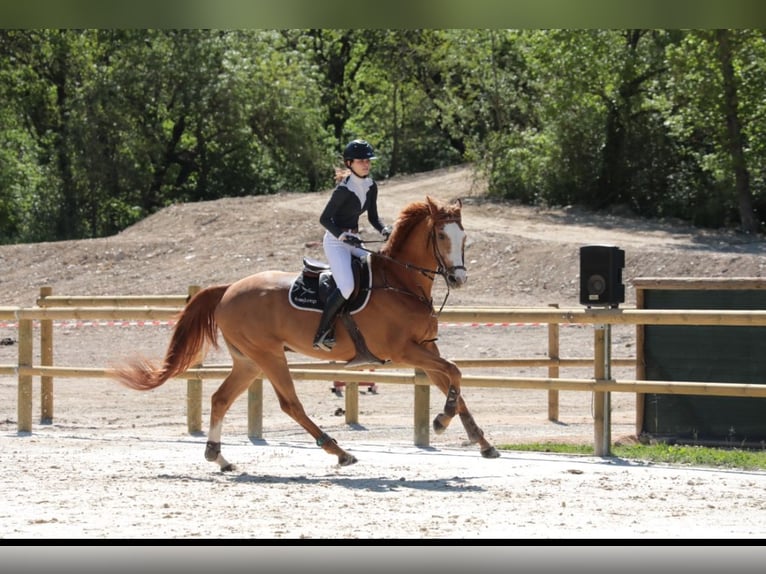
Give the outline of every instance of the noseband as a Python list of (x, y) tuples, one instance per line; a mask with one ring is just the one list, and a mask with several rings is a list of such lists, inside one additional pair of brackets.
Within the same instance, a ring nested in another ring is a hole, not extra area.
[[(431, 232), (430, 239), (433, 243), (434, 255), (438, 265), (437, 269), (433, 274), (442, 276), (447, 284), (447, 288), (449, 289), (449, 277), (454, 275), (456, 271), (461, 269), (467, 271), (466, 267), (463, 265), (454, 265), (449, 267), (448, 268), (444, 262), (444, 258), (439, 250), (436, 239), (436, 224), (433, 224)], [(460, 218), (449, 218), (439, 222), (440, 224), (457, 223), (461, 230), (463, 230), (462, 223)], [(464, 259), (464, 249), (463, 251), (463, 261)]]

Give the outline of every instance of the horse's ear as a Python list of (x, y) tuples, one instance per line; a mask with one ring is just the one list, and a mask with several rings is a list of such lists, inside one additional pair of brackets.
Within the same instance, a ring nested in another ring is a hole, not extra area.
[(461, 198), (457, 198), (457, 199), (453, 201), (451, 207), (451, 211), (459, 222), (461, 220), (462, 202)]
[(433, 218), (437, 216), (439, 211), (439, 208), (435, 201), (429, 196), (426, 196), (426, 202), (428, 206), (431, 217)]

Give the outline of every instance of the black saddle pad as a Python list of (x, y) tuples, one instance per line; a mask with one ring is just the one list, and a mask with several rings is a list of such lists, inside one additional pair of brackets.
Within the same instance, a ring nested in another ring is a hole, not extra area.
[[(323, 311), (325, 296), (335, 287), (335, 283), (329, 270), (318, 273), (305, 269), (292, 281), (288, 296), (290, 302), (293, 307), (305, 310)], [(354, 263), (359, 265), (358, 286), (346, 307), (347, 311), (351, 314), (361, 311), (368, 303), (371, 292), (370, 288), (372, 280), (371, 258), (368, 256), (360, 259)]]

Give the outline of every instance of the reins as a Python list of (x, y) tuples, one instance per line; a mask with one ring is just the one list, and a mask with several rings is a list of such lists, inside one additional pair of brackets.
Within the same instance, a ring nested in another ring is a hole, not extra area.
[[(433, 244), (434, 254), (439, 266), (436, 270), (422, 267), (406, 262), (402, 261), (376, 251), (360, 246), (359, 248), (369, 253), (374, 256), (387, 260), (403, 267), (409, 270), (419, 272), (431, 281), (435, 281), (435, 276), (440, 276), (444, 279), (447, 290), (442, 303), (436, 314), (438, 316), (442, 311), (450, 294), (450, 288), (448, 276), (448, 270), (444, 264), (442, 256), (437, 246), (435, 234), (435, 226), (432, 226), (429, 241)], [(433, 300), (423, 296), (418, 296), (411, 292), (386, 285), (384, 288), (415, 296), (420, 300), (426, 303), (433, 309)], [(461, 269), (466, 270), (465, 265), (460, 265), (451, 267), (452, 270)], [(388, 240), (371, 240), (364, 243), (383, 243)], [(453, 219), (450, 219), (445, 222), (457, 221)]]

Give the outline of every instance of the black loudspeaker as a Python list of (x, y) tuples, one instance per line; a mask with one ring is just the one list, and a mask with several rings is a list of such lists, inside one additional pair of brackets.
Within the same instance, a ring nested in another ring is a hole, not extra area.
[(622, 270), (625, 264), (625, 251), (614, 246), (600, 245), (591, 245), (580, 247), (580, 303), (589, 306), (603, 306), (616, 307), (625, 300), (625, 290), (622, 280)]

